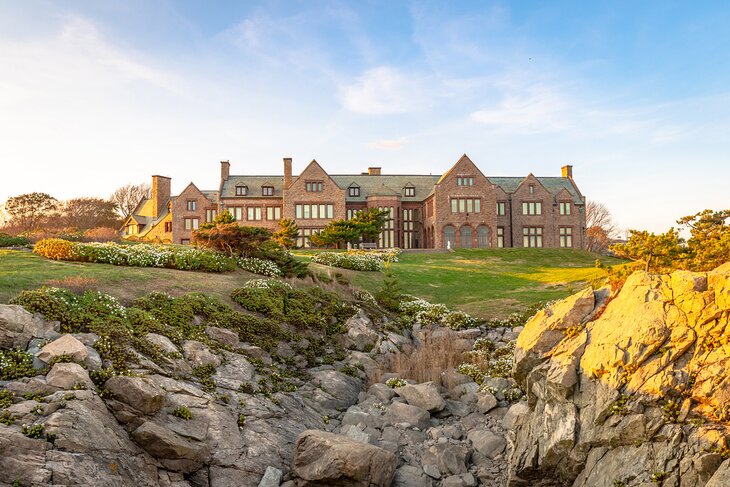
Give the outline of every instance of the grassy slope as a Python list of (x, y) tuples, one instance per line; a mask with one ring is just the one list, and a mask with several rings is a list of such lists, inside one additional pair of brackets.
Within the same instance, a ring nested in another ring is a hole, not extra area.
[[(558, 249), (518, 249), (478, 250), (458, 250), (452, 253), (406, 253), (401, 255), (400, 262), (393, 264), (393, 271), (399, 278), (404, 291), (424, 298), (430, 301), (443, 303), (454, 309), (461, 309), (479, 318), (503, 317), (535, 302), (561, 298), (582, 287), (587, 282), (604, 274), (593, 266), (597, 256), (583, 251)], [(82, 276), (96, 279), (97, 283), (93, 287), (124, 300), (130, 300), (154, 290), (167, 292), (174, 295), (196, 291), (216, 295), (229, 302), (230, 291), (248, 280), (257, 276), (241, 271), (223, 274), (201, 273), (162, 269), (121, 267), (103, 264), (90, 264), (50, 261), (27, 252), (0, 250), (0, 303), (4, 303), (24, 289), (34, 288), (68, 276)], [(330, 273), (341, 272), (355, 285), (373, 292), (380, 288), (383, 273), (346, 271), (312, 264), (312, 268)], [(616, 259), (601, 259), (608, 264), (618, 263)]]

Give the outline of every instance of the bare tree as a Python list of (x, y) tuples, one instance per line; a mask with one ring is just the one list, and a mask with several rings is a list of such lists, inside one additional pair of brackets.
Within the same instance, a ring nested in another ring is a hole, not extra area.
[(128, 184), (115, 190), (110, 199), (114, 204), (118, 212), (125, 219), (131, 214), (139, 203), (141, 199), (150, 197), (151, 188), (149, 184), (143, 183), (138, 185)]
[(53, 216), (58, 207), (58, 201), (53, 197), (45, 193), (40, 193), (36, 192), (10, 197), (5, 204), (5, 210), (10, 218), (10, 224), (16, 227), (22, 231), (32, 231), (37, 229), (51, 217)]
[(607, 250), (611, 242), (618, 235), (618, 229), (614, 222), (611, 214), (607, 207), (602, 203), (592, 201), (588, 201), (586, 207), (586, 230), (585, 249), (594, 252), (603, 252)]
[(99, 227), (118, 227), (120, 223), (115, 203), (111, 201), (90, 197), (82, 197), (65, 201), (63, 207), (61, 214), (61, 222), (67, 227), (82, 229), (89, 229)]

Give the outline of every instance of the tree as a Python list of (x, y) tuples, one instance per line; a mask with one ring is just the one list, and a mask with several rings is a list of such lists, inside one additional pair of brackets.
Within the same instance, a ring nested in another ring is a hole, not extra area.
[(730, 216), (730, 210), (715, 211), (707, 209), (701, 212), (681, 218), (676, 222), (680, 225), (690, 229), (691, 238), (687, 242), (687, 260), (686, 267), (691, 270), (702, 271), (709, 271), (725, 262), (730, 261), (730, 225), (726, 224)]
[(310, 237), (311, 242), (316, 246), (334, 246), (339, 248), (340, 244), (347, 243), (357, 243), (363, 240), (371, 240), (377, 238), (381, 232), (389, 216), (389, 210), (380, 210), (376, 208), (357, 211), (352, 219), (348, 220), (343, 219), (330, 221), (320, 233)]
[(143, 198), (150, 198), (151, 186), (146, 183), (136, 185), (130, 184), (121, 187), (114, 191), (110, 198), (120, 215), (125, 219), (130, 216), (136, 207)]
[(660, 272), (677, 267), (685, 257), (685, 249), (682, 245), (682, 239), (673, 227), (668, 232), (657, 235), (645, 231), (629, 230), (629, 240), (624, 244), (615, 244), (610, 247), (611, 251), (620, 257), (644, 263), (646, 272), (653, 271)]
[(611, 241), (616, 237), (617, 229), (613, 221), (611, 213), (603, 203), (592, 201), (588, 201), (586, 205), (586, 237), (584, 246), (586, 250), (593, 252), (605, 252), (608, 248)]
[(113, 227), (117, 228), (120, 225), (119, 216), (116, 210), (116, 206), (114, 202), (99, 198), (83, 197), (69, 200), (64, 203), (61, 215), (61, 219), (64, 227), (70, 227), (83, 230), (100, 227)]
[(293, 219), (281, 219), (279, 222), (280, 229), (272, 235), (273, 240), (286, 249), (290, 249), (294, 247), (299, 234), (299, 230), (297, 225)]
[(23, 231), (32, 231), (38, 229), (53, 213), (58, 207), (58, 201), (53, 197), (45, 193), (34, 192), (9, 198), (5, 204), (5, 210), (9, 217), (9, 223)]
[(376, 208), (371, 208), (369, 209), (356, 211), (354, 216), (351, 221), (355, 223), (361, 234), (364, 239), (372, 240), (378, 238), (389, 217), (389, 210), (380, 210)]
[(193, 232), (193, 242), (198, 246), (223, 252), (233, 256), (253, 257), (260, 252), (263, 244), (271, 239), (271, 232), (265, 228), (257, 227), (241, 226), (234, 222), (228, 221), (232, 218), (229, 212), (223, 212), (214, 222), (203, 225), (197, 230)]

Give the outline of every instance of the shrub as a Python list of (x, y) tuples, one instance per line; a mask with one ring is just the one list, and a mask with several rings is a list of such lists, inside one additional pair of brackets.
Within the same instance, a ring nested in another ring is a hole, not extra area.
[(3, 425), (9, 426), (13, 424), (14, 423), (14, 419), (9, 411), (4, 411), (0, 412), (0, 424), (5, 424)]
[(467, 314), (462, 311), (452, 311), (445, 316), (444, 315), (443, 321), (444, 325), (445, 325), (453, 330), (463, 330), (467, 328), (472, 328), (476, 326), (477, 320), (476, 320)]
[(188, 407), (183, 405), (173, 409), (171, 412), (171, 415), (186, 420), (191, 420), (192, 418), (192, 414), (189, 408)]
[(361, 271), (380, 271), (383, 265), (383, 261), (378, 255), (365, 253), (359, 254), (352, 254), (341, 252), (320, 252), (311, 257), (313, 262), (329, 266)]
[(5, 233), (0, 233), (0, 247), (24, 247), (30, 245), (30, 242), (28, 238), (23, 236), (15, 236), (9, 235)]
[(270, 260), (266, 260), (253, 257), (247, 258), (240, 257), (235, 259), (239, 267), (249, 272), (272, 277), (282, 277), (282, 272), (276, 264)]
[(65, 260), (70, 261), (77, 260), (77, 256), (74, 243), (66, 240), (55, 238), (51, 238), (41, 240), (35, 244), (33, 252), (43, 257), (54, 260)]
[(6, 408), (13, 404), (15, 396), (13, 392), (5, 389), (0, 390), (0, 409)]
[(387, 387), (394, 388), (402, 387), (406, 385), (408, 384), (405, 380), (398, 378), (390, 378), (385, 383)]
[(114, 241), (119, 238), (119, 233), (117, 229), (109, 227), (96, 227), (85, 231), (83, 237), (85, 241), (100, 242), (105, 242)]
[(9, 350), (0, 350), (0, 380), (13, 380), (24, 377), (31, 377), (36, 375), (36, 371), (33, 367), (33, 356), (29, 353), (23, 350), (17, 349), (11, 349)]
[(21, 428), (21, 432), (28, 438), (37, 439), (43, 438), (44, 432), (44, 426), (41, 424), (37, 424), (29, 425), (23, 424)]

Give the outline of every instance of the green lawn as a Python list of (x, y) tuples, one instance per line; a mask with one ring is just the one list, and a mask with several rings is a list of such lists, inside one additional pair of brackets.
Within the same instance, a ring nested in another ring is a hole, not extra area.
[[(562, 298), (581, 288), (594, 279), (605, 275), (605, 271), (595, 268), (596, 257), (609, 266), (620, 263), (619, 259), (607, 258), (579, 250), (565, 249), (471, 249), (445, 253), (403, 253), (392, 267), (394, 274), (398, 277), (405, 292), (467, 312), (478, 318), (486, 319), (505, 316), (514, 311), (521, 310), (535, 302)], [(379, 288), (383, 276), (379, 273), (341, 270), (354, 284), (372, 292)]]
[[(399, 279), (404, 292), (422, 297), (432, 302), (445, 304), (453, 309), (460, 309), (482, 319), (507, 316), (536, 302), (562, 298), (579, 289), (595, 278), (605, 275), (603, 271), (594, 267), (596, 255), (577, 250), (551, 249), (508, 249), (480, 250), (475, 249), (444, 253), (403, 253), (392, 267), (395, 274)], [(24, 289), (31, 289), (69, 277), (79, 276), (96, 279), (93, 287), (113, 295), (126, 302), (154, 290), (167, 292), (174, 295), (196, 291), (216, 295), (228, 302), (231, 290), (242, 285), (245, 281), (258, 276), (242, 271), (221, 274), (190, 272), (166, 269), (123, 267), (109, 265), (52, 261), (27, 252), (6, 250), (0, 250), (0, 303), (4, 303)], [(330, 274), (341, 272), (354, 285), (374, 292), (380, 287), (384, 274), (377, 272), (357, 272), (311, 264), (312, 269)], [(622, 261), (601, 258), (606, 264), (613, 265)], [(299, 257), (303, 258), (312, 252), (298, 252)]]

